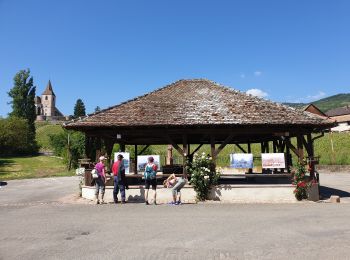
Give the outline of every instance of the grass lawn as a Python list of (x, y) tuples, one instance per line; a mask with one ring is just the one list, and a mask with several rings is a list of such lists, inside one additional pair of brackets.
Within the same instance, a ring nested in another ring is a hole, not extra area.
[(53, 150), (49, 142), (49, 135), (54, 135), (62, 133), (64, 131), (61, 125), (50, 124), (48, 123), (42, 122), (44, 123), (36, 123), (36, 138), (37, 142), (40, 146), (40, 150), (43, 151)]
[(0, 158), (0, 180), (22, 179), (31, 178), (37, 178), (59, 176), (70, 176), (74, 175), (74, 171), (68, 172), (66, 168), (61, 159), (53, 157), (45, 156), (33, 156), (29, 157), (14, 157)]

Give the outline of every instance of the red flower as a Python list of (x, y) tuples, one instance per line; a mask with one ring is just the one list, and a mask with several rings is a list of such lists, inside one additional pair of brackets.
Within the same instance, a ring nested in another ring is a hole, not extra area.
[(298, 183), (297, 186), (297, 187), (304, 188), (306, 187), (306, 183), (303, 181), (302, 181)]

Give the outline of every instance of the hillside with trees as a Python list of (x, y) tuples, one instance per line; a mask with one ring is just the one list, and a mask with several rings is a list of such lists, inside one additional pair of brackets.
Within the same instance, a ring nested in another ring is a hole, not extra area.
[[(335, 95), (325, 98), (312, 102), (311, 103), (317, 106), (324, 113), (332, 109), (345, 106), (350, 104), (350, 93), (348, 94), (339, 94)], [(301, 108), (309, 104), (310, 103), (284, 103), (284, 104), (292, 107)]]

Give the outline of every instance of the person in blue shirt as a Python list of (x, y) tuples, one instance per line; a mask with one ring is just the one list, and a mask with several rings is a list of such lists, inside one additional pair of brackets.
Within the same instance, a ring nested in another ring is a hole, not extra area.
[(145, 204), (149, 206), (148, 195), (150, 187), (151, 185), (154, 192), (154, 195), (153, 204), (156, 205), (156, 197), (157, 179), (156, 181), (157, 166), (154, 162), (154, 158), (153, 157), (149, 157), (148, 159), (148, 163), (146, 164), (144, 173), (145, 185)]

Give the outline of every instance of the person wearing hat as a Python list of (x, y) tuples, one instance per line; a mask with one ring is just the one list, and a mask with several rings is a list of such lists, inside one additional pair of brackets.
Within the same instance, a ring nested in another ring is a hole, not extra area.
[(156, 205), (156, 197), (157, 179), (156, 181), (157, 166), (154, 162), (154, 159), (151, 155), (148, 159), (148, 162), (145, 167), (144, 177), (145, 181), (145, 204), (148, 205), (149, 205), (148, 199), (148, 195), (150, 187), (151, 186), (152, 186), (152, 190), (154, 190), (154, 197), (153, 204)]
[[(101, 156), (100, 158), (99, 156), (99, 161), (95, 166), (96, 172), (97, 170), (98, 177), (99, 178), (95, 179), (95, 183), (96, 191), (95, 189), (96, 204), (103, 204), (104, 202), (105, 185), (106, 181), (105, 168), (104, 161), (107, 159), (103, 156)], [(99, 193), (101, 193), (101, 202), (99, 199)]]
[(117, 198), (120, 189), (121, 195), (121, 203), (126, 203), (125, 189), (129, 188), (128, 187), (125, 176), (125, 168), (123, 160), (123, 155), (119, 154), (117, 157), (117, 161), (114, 162), (112, 166), (112, 170), (114, 178), (114, 187), (113, 194), (114, 202), (118, 204), (118, 196)]

